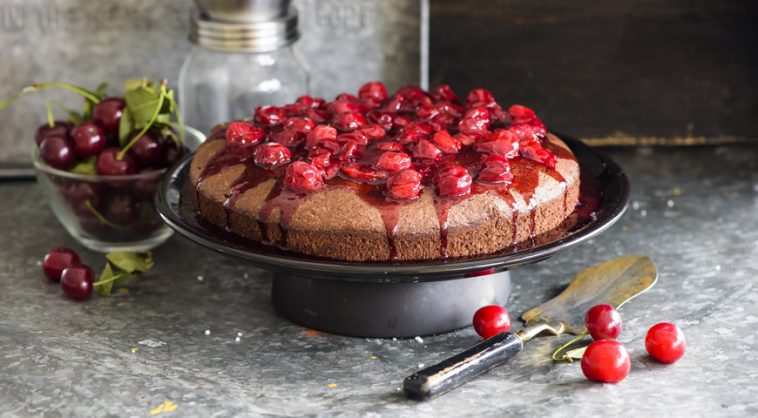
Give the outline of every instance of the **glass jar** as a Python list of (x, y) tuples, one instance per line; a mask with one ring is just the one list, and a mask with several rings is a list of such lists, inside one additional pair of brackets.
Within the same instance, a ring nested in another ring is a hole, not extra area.
[[(194, 44), (180, 71), (178, 96), (179, 104), (186, 123), (206, 133), (216, 124), (236, 119), (250, 119), (256, 107), (264, 105), (284, 105), (309, 92), (309, 75), (303, 62), (297, 55), (293, 45), (299, 37), (297, 10), (289, 5), (289, 1), (279, 0), (277, 4), (279, 13), (263, 13), (269, 10), (256, 3), (253, 8), (258, 14), (250, 16), (246, 8), (225, 10), (225, 18), (232, 12), (239, 14), (239, 19), (220, 21), (218, 15), (202, 9), (191, 16), (190, 39)], [(205, 7), (218, 4), (206, 1)]]
[(183, 64), (179, 78), (179, 105), (185, 119), (185, 123), (207, 133), (216, 124), (236, 119), (246, 119), (252, 117), (252, 112), (256, 107), (264, 105), (281, 105), (292, 102), (298, 97), (308, 93), (308, 73), (293, 49), (291, 45), (269, 52), (252, 53), (248, 52), (220, 52), (196, 44)]

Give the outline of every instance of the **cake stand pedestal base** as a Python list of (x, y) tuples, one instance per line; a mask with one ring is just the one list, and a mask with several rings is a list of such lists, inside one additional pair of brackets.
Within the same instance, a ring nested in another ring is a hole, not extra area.
[(386, 283), (373, 283), (316, 279), (294, 275), (278, 273), (274, 275), (272, 287), (272, 299), (274, 307), (284, 316), (296, 323), (316, 330), (348, 336), (382, 338), (426, 336), (448, 332), (471, 325), (473, 315), (478, 308), (488, 304), (506, 305), (511, 292), (511, 284), (509, 271), (451, 280), (405, 283), (394, 283), (389, 277)]

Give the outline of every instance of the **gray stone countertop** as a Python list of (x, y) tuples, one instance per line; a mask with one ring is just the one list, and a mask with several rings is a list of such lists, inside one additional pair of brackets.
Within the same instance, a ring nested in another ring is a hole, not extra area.
[[(45, 281), (38, 263), (49, 248), (62, 245), (82, 249), (62, 230), (32, 182), (0, 182), (0, 237), (0, 416), (151, 416), (150, 411), (168, 400), (177, 408), (155, 416), (526, 416), (758, 416), (758, 365), (756, 328), (758, 321), (758, 147), (679, 149), (622, 149), (608, 151), (630, 175), (634, 191), (629, 211), (617, 225), (594, 240), (545, 261), (513, 271), (514, 293), (508, 307), (513, 317), (556, 294), (583, 267), (620, 255), (643, 253), (654, 258), (660, 273), (658, 285), (623, 308), (624, 330), (620, 339), (632, 354), (632, 371), (626, 380), (613, 386), (591, 383), (584, 379), (578, 364), (552, 363), (550, 352), (570, 337), (536, 339), (515, 360), (436, 400), (420, 403), (404, 399), (400, 391), (402, 379), (415, 369), (467, 348), (478, 340), (472, 329), (422, 339), (386, 340), (341, 337), (311, 332), (280, 317), (269, 304), (270, 274), (199, 247), (177, 236), (155, 251), (157, 263), (153, 272), (131, 284), (127, 293), (77, 304), (65, 298), (59, 287)], [(684, 330), (690, 346), (684, 358), (674, 365), (660, 365), (646, 355), (643, 339), (648, 327), (660, 321), (674, 321)], [(102, 256), (82, 250), (83, 260), (99, 268)]]

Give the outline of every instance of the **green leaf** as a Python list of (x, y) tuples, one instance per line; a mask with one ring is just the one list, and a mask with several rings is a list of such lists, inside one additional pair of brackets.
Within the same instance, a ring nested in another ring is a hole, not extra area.
[(75, 164), (68, 171), (78, 174), (89, 175), (96, 175), (97, 173), (96, 165), (97, 157), (93, 156), (86, 159), (80, 161)]
[(100, 296), (109, 296), (111, 293), (114, 286), (118, 286), (123, 284), (130, 279), (131, 279), (132, 275), (122, 271), (115, 272), (109, 263), (107, 261), (98, 281), (93, 284), (95, 292)]
[(122, 147), (128, 143), (131, 134), (134, 130), (133, 118), (130, 111), (128, 107), (125, 107), (122, 112), (122, 114), (119, 125), (119, 145)]
[(93, 93), (101, 100), (107, 96), (108, 83), (100, 83), (96, 88)]
[(156, 112), (156, 107), (162, 106), (161, 99), (161, 94), (151, 89), (141, 88), (125, 92), (125, 99), (127, 103), (127, 107), (132, 116), (133, 124), (133, 129), (142, 129), (147, 126), (154, 113)]
[(116, 267), (130, 274), (139, 273), (144, 273), (148, 271), (153, 267), (154, 263), (150, 252), (139, 253), (129, 252), (112, 252), (107, 254), (106, 253), (106, 258)]
[(134, 79), (126, 80), (122, 83), (126, 91), (135, 90), (140, 88), (152, 86), (151, 82), (145, 78), (138, 79)]
[(564, 359), (581, 360), (587, 348), (587, 346), (583, 346), (583, 347), (576, 348), (568, 351), (564, 354)]

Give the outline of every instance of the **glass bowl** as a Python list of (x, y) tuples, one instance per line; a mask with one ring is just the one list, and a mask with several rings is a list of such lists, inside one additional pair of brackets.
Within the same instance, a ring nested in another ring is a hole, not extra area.
[[(128, 251), (142, 252), (152, 249), (166, 241), (174, 231), (164, 223), (156, 211), (153, 203), (156, 186), (167, 170), (163, 169), (123, 176), (107, 176), (78, 174), (53, 168), (42, 161), (37, 147), (33, 147), (32, 158), (36, 173), (37, 181), (43, 191), (54, 214), (69, 234), (84, 246), (97, 252)], [(184, 146), (192, 152), (206, 139), (200, 131), (185, 126), (186, 136)]]

